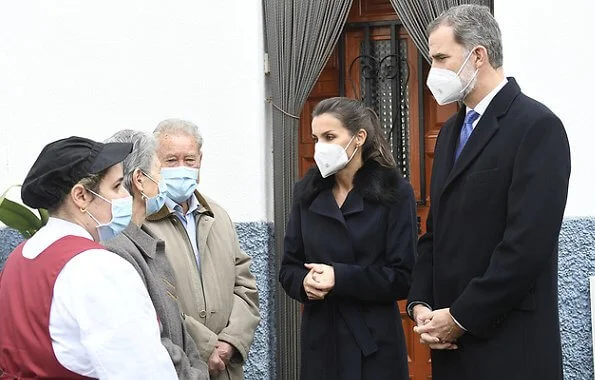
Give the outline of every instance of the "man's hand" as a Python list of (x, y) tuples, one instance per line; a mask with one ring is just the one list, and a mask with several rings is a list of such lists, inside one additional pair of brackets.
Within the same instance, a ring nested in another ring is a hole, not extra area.
[[(413, 307), (412, 312), (414, 320), (417, 326), (422, 326), (428, 324), (432, 319), (432, 310), (424, 305), (422, 304), (418, 304)], [(439, 338), (435, 337), (428, 333), (420, 333), (420, 343), (429, 345), (430, 347), (435, 346), (440, 343)], [(413, 331), (417, 332), (415, 326)]]
[(217, 341), (215, 350), (218, 354), (221, 359), (224, 363), (226, 367), (228, 365), (230, 360), (233, 356), (235, 352), (235, 348), (233, 346), (226, 342), (222, 341)]
[(423, 325), (418, 324), (413, 330), (420, 335), (421, 342), (429, 345), (433, 349), (457, 349), (456, 340), (466, 332), (458, 326), (452, 317), (448, 308), (445, 308), (422, 314), (425, 322)]
[(323, 264), (312, 264), (306, 263), (305, 267), (310, 270), (303, 280), (303, 286), (309, 300), (323, 300), (329, 292), (334, 286), (334, 269), (330, 266)]
[(223, 360), (220, 358), (217, 347), (213, 350), (213, 351), (208, 360), (208, 365), (209, 373), (211, 376), (215, 376), (224, 371), (226, 366)]
[(416, 304), (413, 308), (412, 310), (413, 318), (416, 324), (416, 325), (420, 326), (424, 325), (430, 321), (431, 319), (431, 314), (432, 310), (424, 305), (422, 304)]

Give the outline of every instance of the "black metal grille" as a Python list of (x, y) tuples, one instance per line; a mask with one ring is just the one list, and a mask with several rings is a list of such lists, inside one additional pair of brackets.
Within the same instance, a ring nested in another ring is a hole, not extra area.
[[(409, 71), (407, 63), (407, 45), (397, 38), (398, 24), (391, 25), (392, 36), (391, 40), (371, 40), (369, 27), (364, 26), (365, 37), (360, 46), (360, 55), (351, 62), (347, 62), (348, 73), (354, 92), (359, 94), (359, 98), (363, 101), (378, 114), (384, 134), (388, 141), (397, 164), (403, 175), (408, 179), (410, 170), (409, 102), (409, 91), (408, 87)], [(360, 68), (359, 72), (354, 72), (353, 67), (356, 62), (359, 62)], [(357, 74), (360, 79), (360, 85), (358, 89), (355, 88)]]

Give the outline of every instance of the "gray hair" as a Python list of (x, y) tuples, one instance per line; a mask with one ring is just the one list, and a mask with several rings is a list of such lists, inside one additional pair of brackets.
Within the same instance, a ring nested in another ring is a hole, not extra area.
[(198, 127), (193, 123), (189, 121), (178, 119), (167, 119), (160, 122), (155, 129), (153, 133), (156, 140), (158, 141), (161, 135), (168, 133), (176, 135), (182, 133), (190, 136), (195, 139), (199, 149), (199, 151), (203, 144), (203, 138), (199, 131)]
[(133, 173), (137, 168), (141, 170), (146, 174), (150, 174), (156, 155), (156, 142), (154, 137), (150, 134), (145, 132), (126, 129), (116, 133), (104, 142), (119, 142), (132, 143), (133, 147), (132, 151), (123, 162), (123, 184), (130, 194), (133, 194)]
[(453, 28), (455, 41), (465, 47), (468, 51), (480, 45), (486, 48), (488, 55), (489, 62), (493, 68), (500, 68), (503, 64), (502, 41), (500, 29), (497, 22), (490, 12), (489, 8), (485, 6), (472, 4), (466, 4), (449, 8), (428, 25), (428, 35), (430, 34), (440, 26), (449, 26)]

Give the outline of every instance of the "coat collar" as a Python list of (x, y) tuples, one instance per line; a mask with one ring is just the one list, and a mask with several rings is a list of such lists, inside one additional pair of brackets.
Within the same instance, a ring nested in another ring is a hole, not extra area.
[[(198, 211), (199, 213), (203, 213), (212, 217), (214, 217), (214, 213), (213, 213), (212, 209), (205, 198), (197, 191), (195, 191), (195, 195), (197, 198), (200, 205)], [(145, 218), (149, 221), (159, 221), (167, 218), (171, 215), (175, 216), (174, 212), (169, 210), (168, 207), (164, 205), (159, 211)]]
[(164, 242), (161, 240), (153, 236), (148, 232), (144, 230), (140, 227), (133, 223), (130, 223), (128, 227), (122, 232), (141, 252), (145, 256), (153, 259), (158, 252), (164, 252)]
[(364, 199), (356, 190), (349, 193), (341, 209), (337, 205), (331, 189), (325, 189), (317, 195), (309, 206), (309, 210), (315, 213), (337, 220), (343, 224), (345, 224), (345, 217), (349, 215), (358, 213), (364, 211)]
[(309, 207), (309, 210), (317, 214), (337, 220), (343, 224), (345, 224), (344, 216), (342, 212), (336, 204), (333, 194), (331, 189), (325, 189), (319, 193), (315, 197)]
[[(508, 82), (498, 93), (493, 99), (482, 116), (462, 151), (458, 159), (454, 164), (447, 177), (444, 184), (443, 189), (447, 188), (475, 159), (499, 129), (499, 119), (507, 113), (513, 101), (521, 92), (520, 88), (514, 78), (508, 78)], [(447, 148), (443, 155), (444, 162), (451, 163), (454, 161), (454, 153), (456, 145), (458, 141), (460, 127), (463, 123), (465, 115), (465, 107), (461, 107), (454, 120), (446, 131)]]

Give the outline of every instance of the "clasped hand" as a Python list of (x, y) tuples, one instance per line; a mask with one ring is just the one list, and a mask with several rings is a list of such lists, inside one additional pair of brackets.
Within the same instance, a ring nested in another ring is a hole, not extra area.
[(427, 345), (433, 349), (457, 349), (458, 347), (456, 343), (457, 339), (463, 335), (465, 331), (457, 325), (452, 316), (449, 308), (439, 309), (434, 311), (422, 305), (416, 305), (413, 310), (414, 319), (417, 325), (414, 328), (414, 332), (420, 335), (420, 342)]
[(224, 371), (235, 351), (234, 347), (228, 343), (223, 341), (218, 341), (211, 355), (208, 360), (208, 366), (209, 372), (211, 376), (216, 376), (220, 373)]
[(309, 300), (321, 300), (325, 298), (328, 293), (332, 290), (335, 284), (334, 267), (324, 264), (312, 263), (307, 263), (303, 265), (310, 270), (304, 278), (303, 283), (304, 289)]

